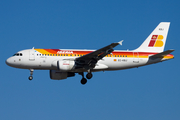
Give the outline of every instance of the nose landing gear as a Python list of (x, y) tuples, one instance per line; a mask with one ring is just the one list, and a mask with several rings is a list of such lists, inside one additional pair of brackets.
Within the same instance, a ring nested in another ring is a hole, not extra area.
[(34, 69), (30, 69), (30, 75), (28, 79), (31, 80), (33, 79), (33, 75), (32, 77)]

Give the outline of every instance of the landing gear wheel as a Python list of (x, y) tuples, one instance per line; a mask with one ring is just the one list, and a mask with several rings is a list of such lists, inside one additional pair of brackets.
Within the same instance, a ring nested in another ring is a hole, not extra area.
[(31, 76), (29, 76), (29, 80), (32, 80), (34, 78)]
[(33, 79), (33, 75), (32, 77), (34, 69), (30, 69), (30, 75), (28, 79), (31, 80)]
[(93, 75), (91, 74), (93, 73), (88, 73), (86, 76), (87, 79), (91, 79)]
[(83, 84), (83, 85), (87, 83), (87, 79), (83, 78), (82, 77), (81, 84)]

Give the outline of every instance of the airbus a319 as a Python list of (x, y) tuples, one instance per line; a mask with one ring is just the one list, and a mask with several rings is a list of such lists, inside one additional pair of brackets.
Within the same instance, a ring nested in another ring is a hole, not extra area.
[[(30, 73), (29, 80), (33, 80), (33, 70), (50, 70), (50, 78), (54, 80), (62, 80), (71, 77), (75, 76), (76, 72), (82, 76), (81, 84), (87, 84), (87, 79), (91, 79), (93, 75), (92, 72), (105, 71), (119, 70), (133, 68), (147, 65), (169, 60), (175, 57), (170, 53), (174, 51), (173, 49), (168, 50), (164, 51), (167, 36), (170, 24), (170, 22), (161, 22), (147, 38), (140, 46), (140, 47), (136, 49), (131, 51), (127, 50), (126, 51), (118, 50), (113, 49), (118, 45), (122, 45), (122, 41), (108, 45), (100, 49), (96, 50), (92, 50), (58, 49), (35, 49), (35, 48), (23, 50), (18, 52), (11, 57), (6, 60), (6, 64), (12, 67), (24, 69), (29, 69)], [(85, 78), (84, 73), (87, 73)]]

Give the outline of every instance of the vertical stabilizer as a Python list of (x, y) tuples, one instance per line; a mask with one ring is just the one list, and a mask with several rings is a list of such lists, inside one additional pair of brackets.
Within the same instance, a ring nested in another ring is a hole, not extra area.
[(168, 32), (170, 24), (170, 22), (161, 22), (154, 30), (141, 45), (140, 47), (133, 51), (142, 52), (163, 52), (164, 50), (165, 45)]

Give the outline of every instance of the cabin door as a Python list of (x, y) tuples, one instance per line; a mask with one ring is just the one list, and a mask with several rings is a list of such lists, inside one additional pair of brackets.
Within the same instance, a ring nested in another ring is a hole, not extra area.
[(133, 52), (133, 63), (139, 63), (139, 53), (137, 52)]
[(30, 61), (34, 61), (35, 59), (35, 51), (34, 50), (30, 50), (29, 53), (29, 59)]

